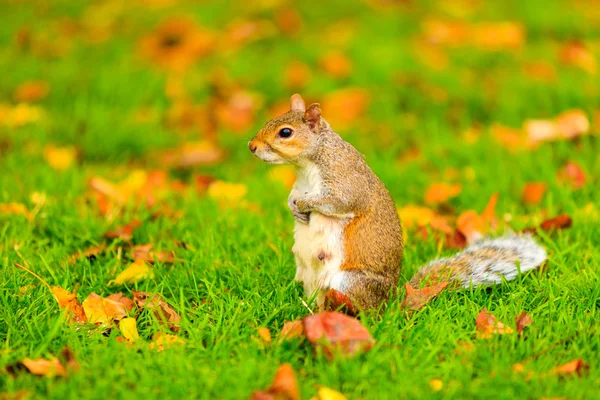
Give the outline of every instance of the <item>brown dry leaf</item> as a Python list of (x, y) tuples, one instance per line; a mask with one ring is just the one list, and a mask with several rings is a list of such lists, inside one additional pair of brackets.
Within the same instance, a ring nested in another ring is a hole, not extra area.
[(54, 296), (58, 303), (61, 309), (65, 309), (70, 316), (72, 321), (79, 323), (83, 323), (87, 322), (87, 318), (84, 310), (82, 306), (78, 301), (75, 294), (68, 291), (62, 288), (55, 286), (50, 287), (51, 292)]
[(123, 335), (128, 341), (133, 342), (139, 340), (139, 334), (136, 325), (136, 318), (124, 318), (119, 321), (119, 329)]
[(172, 347), (176, 345), (183, 345), (187, 343), (184, 339), (174, 335), (168, 334), (163, 334), (159, 332), (153, 336), (153, 342), (149, 343), (149, 349), (156, 349), (156, 351), (161, 352)]
[(20, 203), (0, 203), (0, 215), (13, 214), (22, 214), (27, 219), (31, 221), (33, 219), (33, 215), (29, 211), (26, 206)]
[(292, 339), (299, 338), (303, 337), (304, 333), (304, 328), (302, 320), (296, 320), (294, 321), (289, 321), (285, 322), (283, 327), (279, 335), (280, 340), (287, 340)]
[(561, 229), (569, 228), (572, 224), (572, 220), (570, 216), (566, 214), (562, 214), (553, 218), (543, 221), (540, 225), (540, 229), (547, 231)]
[(60, 376), (67, 376), (67, 371), (58, 358), (46, 359), (32, 359), (26, 358), (21, 362), (27, 369), (31, 374), (36, 375), (49, 377)]
[(310, 398), (310, 400), (347, 400), (347, 398), (342, 394), (341, 393), (329, 388), (325, 387), (320, 387), (318, 390), (316, 395)]
[(47, 145), (44, 149), (43, 156), (46, 161), (50, 167), (57, 171), (64, 171), (68, 169), (72, 166), (76, 159), (77, 155), (77, 151), (75, 147), (71, 146), (62, 147), (58, 147), (53, 145)]
[(571, 41), (563, 44), (559, 50), (558, 57), (561, 63), (568, 65), (577, 67), (592, 75), (596, 74), (597, 70), (597, 62), (594, 55), (582, 42), (576, 41)]
[(93, 292), (84, 300), (82, 305), (88, 320), (90, 323), (99, 324), (108, 324), (114, 320), (117, 321), (127, 316), (128, 309), (123, 302), (114, 300), (109, 298), (103, 298)]
[(272, 341), (272, 339), (271, 334), (269, 329), (265, 327), (261, 327), (256, 329), (262, 341), (266, 344), (270, 344)]
[(18, 86), (13, 93), (13, 97), (16, 102), (24, 102), (31, 103), (35, 102), (44, 98), (49, 94), (50, 90), (50, 86), (46, 81), (36, 80), (30, 80), (32, 81), (27, 81)]
[(125, 270), (118, 274), (116, 278), (108, 282), (107, 286), (128, 284), (132, 284), (148, 278), (154, 278), (154, 273), (152, 269), (149, 264), (142, 260), (138, 260), (130, 264)]
[(187, 18), (171, 18), (162, 22), (151, 32), (140, 40), (139, 45), (140, 54), (149, 61), (162, 68), (177, 72), (182, 72), (186, 70), (199, 59), (212, 51), (215, 44), (215, 37), (213, 33), (197, 25), (195, 21)]
[(449, 284), (448, 282), (441, 282), (441, 283), (431, 286), (420, 289), (415, 289), (408, 283), (405, 284), (406, 296), (402, 303), (401, 307), (416, 310), (423, 308), (429, 301), (438, 296), (440, 292), (444, 290)]
[(532, 324), (533, 322), (532, 318), (526, 312), (522, 312), (522, 313), (517, 316), (516, 316), (515, 320), (516, 326), (516, 330), (518, 333), (522, 333), (526, 327)]
[[(310, 81), (312, 77), (311, 69), (305, 64), (298, 61), (294, 61), (286, 66), (284, 73), (284, 83), (289, 89), (296, 90), (304, 88)], [(290, 105), (286, 102), (286, 108)]]
[(370, 95), (368, 91), (364, 89), (356, 87), (350, 87), (344, 89), (338, 90), (330, 93), (323, 98), (322, 103), (323, 116), (334, 126), (338, 129), (342, 130), (348, 127), (352, 124), (365, 113), (370, 101)]
[(254, 392), (251, 397), (251, 400), (300, 400), (300, 395), (295, 372), (290, 364), (282, 364), (277, 371), (271, 385), (267, 390)]
[(493, 334), (508, 334), (513, 333), (513, 329), (505, 325), (500, 322), (491, 314), (486, 311), (488, 310), (484, 308), (478, 315), (476, 319), (477, 338), (482, 339), (491, 339)]
[(355, 306), (350, 298), (343, 293), (332, 288), (325, 294), (324, 309), (330, 311), (339, 311), (344, 313), (348, 315), (354, 316), (358, 314), (359, 310)]
[(465, 237), (468, 243), (471, 243), (477, 240), (490, 231), (497, 229), (497, 219), (495, 215), (495, 209), (498, 198), (498, 193), (496, 193), (491, 196), (489, 201), (481, 215), (477, 214), (474, 210), (469, 210), (462, 213), (457, 219), (456, 224), (457, 230), (461, 232)]
[(523, 189), (522, 195), (522, 199), (525, 204), (532, 205), (537, 205), (542, 201), (543, 197), (547, 190), (548, 186), (546, 183), (540, 182), (527, 182)]
[(564, 376), (574, 375), (581, 376), (590, 368), (588, 364), (581, 359), (576, 359), (555, 368), (552, 373), (557, 375)]
[(73, 264), (80, 258), (87, 258), (91, 260), (95, 258), (95, 257), (103, 252), (107, 249), (107, 246), (103, 244), (96, 246), (92, 246), (85, 249), (72, 254), (69, 258), (70, 263)]
[(163, 300), (161, 295), (146, 292), (134, 291), (132, 293), (135, 303), (141, 308), (146, 308), (154, 312), (154, 314), (159, 321), (168, 323), (170, 329), (175, 332), (179, 331), (180, 316)]
[(196, 190), (199, 195), (204, 195), (207, 191), (211, 183), (215, 181), (216, 179), (210, 176), (204, 175), (194, 175), (193, 180), (194, 181)]
[(129, 298), (124, 296), (121, 292), (109, 295), (106, 299), (111, 301), (114, 302), (121, 303), (127, 312), (131, 312), (132, 311), (135, 304), (134, 301)]
[(118, 238), (124, 241), (129, 241), (132, 239), (134, 231), (141, 226), (141, 220), (135, 219), (125, 225), (120, 226), (115, 229), (104, 234), (104, 238), (114, 239)]
[(169, 264), (174, 263), (175, 259), (175, 255), (174, 251), (152, 251), (153, 244), (146, 244), (134, 246), (131, 252), (131, 258), (137, 261), (141, 260), (146, 262), (153, 263), (156, 261)]
[(333, 51), (324, 55), (320, 60), (320, 64), (324, 71), (328, 74), (335, 78), (339, 79), (349, 77), (352, 73), (352, 64), (348, 57), (343, 53), (339, 51)]
[(558, 180), (570, 185), (575, 190), (579, 189), (586, 185), (587, 181), (586, 175), (582, 168), (576, 163), (570, 160), (558, 173)]
[(175, 168), (188, 168), (200, 166), (210, 166), (218, 164), (224, 159), (225, 155), (224, 151), (215, 144), (208, 141), (199, 141), (186, 143), (175, 149), (166, 151), (159, 157), (163, 166)]
[(336, 312), (327, 311), (305, 317), (303, 320), (305, 335), (315, 349), (323, 349), (327, 357), (332, 358), (337, 354), (350, 357), (369, 350), (374, 345), (375, 341), (363, 325), (355, 318)]
[(460, 184), (434, 183), (430, 185), (425, 194), (425, 203), (431, 205), (439, 204), (444, 203), (460, 194), (462, 190), (462, 186)]

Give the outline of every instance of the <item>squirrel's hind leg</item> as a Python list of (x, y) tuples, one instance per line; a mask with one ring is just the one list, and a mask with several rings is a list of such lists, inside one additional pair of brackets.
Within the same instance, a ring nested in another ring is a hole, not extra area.
[(377, 309), (389, 299), (391, 291), (396, 289), (397, 283), (390, 278), (367, 271), (353, 270), (346, 270), (336, 273), (331, 282), (331, 288), (336, 290), (347, 296), (352, 302), (355, 307), (361, 310), (370, 310)]

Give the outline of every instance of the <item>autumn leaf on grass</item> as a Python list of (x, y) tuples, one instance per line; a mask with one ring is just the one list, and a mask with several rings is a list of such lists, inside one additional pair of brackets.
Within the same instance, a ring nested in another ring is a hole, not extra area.
[(96, 258), (96, 256), (100, 254), (106, 250), (107, 246), (103, 244), (96, 246), (92, 246), (80, 251), (78, 251), (69, 257), (69, 263), (74, 264), (79, 258), (86, 258), (90, 260), (90, 261)]
[(322, 104), (323, 114), (331, 124), (338, 129), (342, 130), (348, 127), (352, 124), (365, 113), (370, 102), (370, 95), (368, 91), (364, 89), (356, 87), (349, 87), (331, 93), (323, 97)]
[(61, 351), (60, 358), (42, 359), (34, 359), (26, 358), (21, 362), (31, 374), (36, 375), (49, 377), (60, 376), (66, 376), (70, 373), (79, 370), (79, 363), (76, 361), (72, 352), (67, 346)]
[(430, 185), (425, 194), (425, 203), (429, 205), (433, 205), (437, 204), (444, 203), (460, 194), (462, 190), (462, 186), (459, 184), (435, 183)]
[(134, 232), (141, 224), (141, 220), (134, 219), (129, 223), (118, 227), (113, 230), (106, 233), (104, 235), (105, 238), (114, 239), (118, 238), (125, 241), (129, 241), (132, 239)]
[(293, 187), (296, 180), (296, 175), (293, 167), (288, 165), (279, 165), (273, 167), (269, 169), (269, 179), (276, 182), (280, 182), (285, 188), (290, 189)]
[(586, 175), (582, 168), (576, 163), (570, 160), (558, 173), (557, 178), (560, 181), (571, 186), (574, 190), (579, 189), (586, 185), (587, 181)]
[(524, 329), (528, 326), (532, 324), (533, 322), (532, 318), (525, 312), (522, 312), (522, 313), (516, 316), (515, 320), (516, 330), (519, 334), (523, 333)]
[(339, 354), (343, 356), (353, 356), (367, 351), (374, 345), (375, 341), (365, 327), (355, 318), (336, 312), (327, 311), (305, 317), (303, 320), (305, 335), (315, 349), (323, 349), (325, 353), (330, 359)]
[(357, 307), (353, 303), (351, 299), (343, 293), (335, 289), (332, 288), (325, 294), (324, 309), (330, 311), (337, 311), (342, 312), (348, 315), (353, 316), (357, 315), (359, 311)]
[(202, 166), (209, 166), (216, 165), (224, 159), (225, 155), (224, 151), (215, 144), (208, 141), (201, 141), (199, 142), (189, 142), (184, 144), (177, 148), (165, 151), (159, 157), (162, 165), (173, 168), (188, 168)]
[(408, 283), (405, 284), (406, 292), (406, 296), (402, 303), (401, 308), (407, 308), (417, 310), (422, 308), (431, 300), (436, 297), (442, 291), (448, 286), (449, 282), (442, 282), (438, 284), (433, 286), (425, 287), (421, 289), (415, 289)]
[(163, 300), (160, 294), (155, 294), (146, 292), (135, 291), (131, 292), (138, 307), (148, 309), (154, 312), (154, 314), (159, 321), (168, 323), (170, 329), (176, 332), (179, 331), (180, 316)]
[(232, 183), (221, 181), (216, 181), (211, 183), (208, 189), (208, 195), (219, 202), (223, 206), (232, 207), (243, 206), (245, 203), (245, 196), (247, 192), (247, 188), (245, 184), (239, 183)]
[(319, 62), (323, 70), (328, 74), (334, 78), (342, 79), (347, 77), (351, 75), (352, 71), (352, 64), (348, 57), (344, 53), (337, 51), (333, 51), (326, 54), (321, 58)]
[(256, 328), (257, 331), (261, 340), (264, 344), (269, 344), (273, 341), (272, 340), (271, 334), (269, 329), (265, 327)]
[(496, 193), (490, 197), (488, 203), (480, 215), (475, 210), (469, 210), (464, 212), (458, 217), (456, 222), (457, 230), (463, 234), (467, 240), (467, 243), (471, 243), (477, 240), (486, 234), (491, 230), (495, 230), (497, 227), (497, 219), (495, 215), (495, 209), (499, 195)]
[(285, 67), (284, 76), (284, 82), (286, 86), (290, 89), (295, 90), (302, 88), (308, 84), (312, 77), (311, 69), (305, 64), (301, 62), (295, 60), (290, 63)]
[(298, 338), (302, 338), (304, 334), (304, 328), (302, 320), (296, 320), (294, 321), (289, 321), (285, 322), (283, 327), (279, 335), (279, 340), (281, 341)]
[(590, 369), (589, 365), (581, 359), (576, 359), (555, 368), (551, 373), (561, 376), (565, 376), (574, 375), (581, 376)]
[(48, 95), (50, 91), (50, 87), (48, 83), (44, 81), (38, 80), (30, 80), (32, 81), (27, 81), (21, 84), (14, 90), (13, 97), (16, 102), (24, 102), (31, 103), (35, 102), (44, 98)]
[(547, 184), (540, 182), (527, 182), (523, 189), (522, 198), (524, 203), (530, 205), (535, 205), (539, 204), (542, 200), (544, 195), (547, 190)]
[[(572, 226), (572, 218), (566, 214), (562, 214), (555, 217), (545, 220), (540, 224), (539, 229), (550, 232), (557, 230), (569, 228)], [(535, 227), (530, 227), (522, 230), (527, 233), (535, 233), (536, 229)]]
[(573, 40), (574, 41), (569, 41), (563, 44), (559, 50), (558, 57), (562, 64), (578, 67), (593, 76), (597, 71), (597, 61), (592, 51), (581, 41)]
[(310, 398), (310, 400), (346, 400), (346, 397), (342, 394), (332, 389), (325, 387), (320, 387), (316, 395)]
[(535, 145), (541, 142), (545, 142), (563, 140), (569, 140), (589, 133), (590, 129), (590, 125), (589, 120), (585, 112), (581, 110), (576, 109), (565, 111), (552, 120), (528, 120), (523, 123), (523, 128), (531, 144)]
[(502, 334), (508, 334), (513, 333), (513, 329), (505, 325), (500, 322), (491, 314), (486, 311), (488, 310), (484, 308), (478, 315), (476, 319), (477, 338), (482, 339), (489, 339), (495, 334), (501, 335)]
[(277, 371), (270, 387), (264, 391), (257, 391), (252, 394), (251, 400), (300, 400), (300, 395), (295, 372), (290, 364), (282, 364)]
[(147, 244), (143, 245), (139, 245), (135, 246), (131, 251), (131, 258), (137, 261), (141, 260), (146, 262), (153, 263), (156, 261), (170, 264), (175, 261), (175, 255), (173, 251), (168, 252), (166, 251), (152, 251), (153, 244)]
[(182, 338), (174, 335), (168, 334), (164, 334), (159, 332), (153, 336), (153, 342), (149, 343), (149, 348), (161, 352), (167, 349), (172, 347), (186, 344), (186, 341)]
[(59, 304), (60, 308), (65, 309), (70, 316), (72, 320), (78, 323), (84, 323), (88, 321), (86, 314), (83, 307), (78, 301), (75, 294), (68, 291), (62, 288), (55, 286), (51, 286), (50, 289), (55, 298)]
[(109, 298), (104, 298), (92, 292), (84, 301), (82, 305), (89, 322), (96, 324), (107, 324), (114, 320), (119, 320), (125, 317), (130, 310), (131, 312), (131, 307), (128, 308), (126, 303)]
[(45, 160), (51, 168), (57, 171), (64, 171), (68, 169), (72, 166), (76, 159), (77, 155), (77, 151), (74, 147), (70, 146), (64, 147), (59, 147), (51, 145), (47, 145), (44, 149), (43, 155)]
[(0, 215), (17, 214), (22, 214), (26, 219), (30, 221), (33, 219), (33, 215), (29, 211), (26, 206), (20, 203), (0, 203)]
[(128, 341), (133, 342), (137, 341), (139, 339), (139, 335), (136, 324), (136, 319), (128, 317), (129, 318), (124, 318), (119, 321), (119, 329), (123, 335)]
[(127, 268), (118, 275), (115, 279), (108, 282), (107, 286), (118, 285), (122, 285), (126, 283), (130, 284), (138, 282), (143, 280), (147, 278), (154, 278), (154, 273), (150, 266), (146, 262), (142, 260), (138, 260), (133, 263)]
[(41, 107), (27, 104), (25, 103), (20, 103), (15, 106), (0, 104), (0, 126), (6, 126), (12, 128), (21, 127), (28, 124), (39, 122), (44, 116), (45, 112)]

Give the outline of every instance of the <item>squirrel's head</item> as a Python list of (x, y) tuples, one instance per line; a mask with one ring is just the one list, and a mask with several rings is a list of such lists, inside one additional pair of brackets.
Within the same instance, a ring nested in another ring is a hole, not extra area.
[(310, 155), (316, 146), (315, 139), (319, 134), (322, 123), (320, 105), (315, 103), (306, 108), (304, 100), (299, 94), (294, 94), (291, 98), (291, 110), (267, 123), (248, 144), (249, 148), (255, 156), (270, 164), (299, 163), (304, 158)]

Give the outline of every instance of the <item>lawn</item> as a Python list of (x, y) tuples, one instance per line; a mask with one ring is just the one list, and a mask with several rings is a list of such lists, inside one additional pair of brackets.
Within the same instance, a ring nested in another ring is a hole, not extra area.
[[(305, 2), (269, 1), (201, 2), (166, 0), (44, 1), (4, 1), (0, 6), (0, 203), (0, 398), (191, 398), (242, 399), (269, 386), (279, 365), (289, 362), (295, 370), (302, 399), (312, 398), (320, 387), (332, 388), (350, 399), (443, 398), (593, 398), (600, 385), (600, 155), (600, 14), (593, 1), (351, 1)], [(352, 358), (328, 358), (302, 339), (277, 340), (283, 324), (317, 312), (294, 279), (292, 220), (286, 201), (294, 177), (290, 168), (268, 166), (248, 152), (247, 141), (273, 116), (287, 110), (289, 96), (296, 92), (323, 105), (323, 115), (342, 136), (360, 150), (389, 189), (404, 220), (406, 245), (399, 294), (381, 314), (359, 316), (377, 343), (371, 350)], [(478, 215), (497, 192), (495, 235), (536, 226), (554, 216), (569, 215), (572, 226), (553, 230), (537, 229), (537, 238), (550, 254), (545, 267), (496, 286), (444, 292), (417, 312), (401, 308), (405, 282), (427, 261), (456, 252), (460, 244), (445, 238), (458, 234), (457, 217), (473, 209)], [(83, 303), (92, 292), (104, 297), (118, 292), (131, 299), (135, 290), (159, 295), (181, 319), (171, 328), (146, 307), (132, 309), (140, 339), (128, 342), (117, 322), (79, 323), (55, 298), (47, 285), (64, 288)], [(66, 376), (38, 376), (27, 371), (22, 361), (56, 357), (67, 346), (80, 367), (67, 369)], [(484, 308), (514, 330), (516, 316), (526, 311), (534, 322), (521, 333), (477, 335), (475, 319)], [(137, 279), (116, 279), (136, 258), (147, 258)], [(554, 368), (580, 358), (590, 367), (573, 374), (557, 374)], [(531, 182), (541, 182), (540, 199), (523, 200), (524, 187)], [(427, 194), (437, 182), (456, 189), (432, 200)], [(274, 339), (268, 344), (257, 329), (266, 327)], [(176, 342), (161, 349), (159, 334)], [(438, 227), (440, 218), (452, 228), (451, 234)], [(152, 244), (154, 253), (144, 253), (144, 244)], [(77, 253), (95, 247), (93, 256)]]

